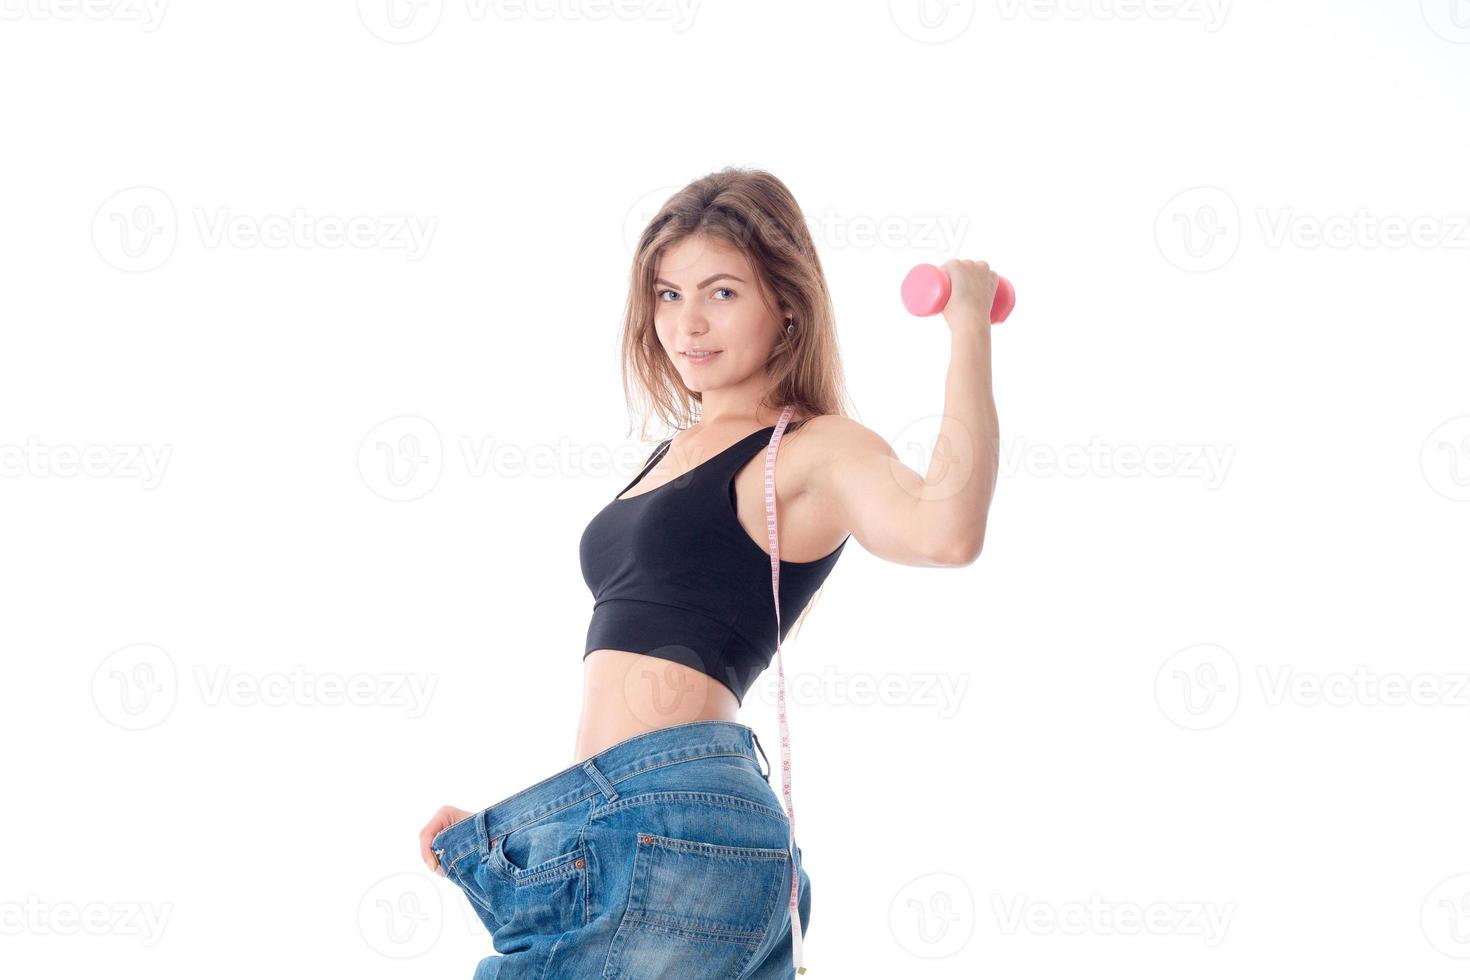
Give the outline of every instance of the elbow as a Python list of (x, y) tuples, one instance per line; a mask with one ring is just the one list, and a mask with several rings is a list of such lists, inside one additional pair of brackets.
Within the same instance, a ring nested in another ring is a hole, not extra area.
[(972, 565), (979, 557), (983, 548), (983, 535), (970, 539), (960, 538), (952, 541), (941, 557), (940, 564), (944, 566), (957, 568)]

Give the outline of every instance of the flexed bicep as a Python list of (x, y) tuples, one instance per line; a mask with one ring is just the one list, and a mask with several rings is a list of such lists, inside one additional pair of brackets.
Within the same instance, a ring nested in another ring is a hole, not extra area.
[(837, 511), (850, 532), (866, 550), (883, 559), (906, 565), (945, 567), (967, 564), (968, 547), (947, 529), (942, 502), (944, 481), (929, 479), (908, 467), (884, 438), (852, 419), (840, 418), (829, 428), (828, 451), (820, 480), (820, 491)]

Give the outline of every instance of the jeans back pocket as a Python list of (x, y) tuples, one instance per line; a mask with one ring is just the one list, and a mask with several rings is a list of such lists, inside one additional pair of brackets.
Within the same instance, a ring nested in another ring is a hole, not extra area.
[(765, 938), (781, 900), (789, 896), (790, 867), (787, 849), (733, 846), (638, 833), (628, 906), (615, 935), (603, 974), (604, 978), (680, 978), (684, 980), (712, 980), (737, 977)]

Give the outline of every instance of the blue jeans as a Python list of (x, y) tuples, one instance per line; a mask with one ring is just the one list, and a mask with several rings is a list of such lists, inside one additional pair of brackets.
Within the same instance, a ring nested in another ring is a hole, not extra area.
[[(788, 819), (755, 754), (759, 744), (751, 727), (730, 721), (695, 721), (633, 736), (439, 832), (431, 844), (447, 877), (460, 887), (489, 931), (497, 954), (479, 961), (473, 980), (524, 978), (599, 978), (706, 980), (773, 980), (793, 977), (789, 908), (791, 874)], [(797, 847), (798, 909), (804, 931), (810, 915), (810, 884)]]

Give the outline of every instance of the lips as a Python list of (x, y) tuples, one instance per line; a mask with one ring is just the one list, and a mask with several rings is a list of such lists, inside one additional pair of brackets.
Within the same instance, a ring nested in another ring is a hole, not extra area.
[(708, 363), (718, 356), (721, 351), (713, 351), (702, 354), (696, 354), (686, 351), (680, 354), (693, 364), (703, 364)]

